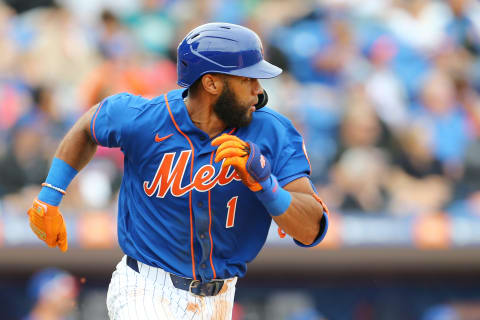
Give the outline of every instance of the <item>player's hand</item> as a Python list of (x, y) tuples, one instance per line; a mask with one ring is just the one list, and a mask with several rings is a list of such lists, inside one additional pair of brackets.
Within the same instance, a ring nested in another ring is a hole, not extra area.
[(215, 158), (215, 163), (224, 160), (221, 167), (233, 166), (245, 185), (251, 190), (255, 192), (262, 190), (262, 187), (260, 183), (268, 179), (271, 174), (271, 169), (268, 161), (260, 152), (259, 147), (252, 142), (246, 142), (235, 136), (226, 134), (223, 134), (212, 141), (212, 146), (218, 146)]
[(68, 248), (66, 229), (63, 217), (57, 206), (50, 205), (36, 199), (35, 199), (32, 206), (28, 211), (30, 226), (33, 232), (50, 247), (59, 247), (61, 251), (65, 252)]

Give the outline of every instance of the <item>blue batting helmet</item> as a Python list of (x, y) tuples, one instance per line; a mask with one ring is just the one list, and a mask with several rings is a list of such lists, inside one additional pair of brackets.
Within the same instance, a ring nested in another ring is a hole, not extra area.
[(225, 23), (209, 23), (200, 26), (191, 31), (182, 41), (177, 48), (177, 84), (187, 88), (203, 75), (209, 73), (219, 73), (252, 78), (272, 78), (278, 76), (283, 70), (264, 60), (262, 44), (257, 34), (251, 30), (245, 27), (233, 24)]

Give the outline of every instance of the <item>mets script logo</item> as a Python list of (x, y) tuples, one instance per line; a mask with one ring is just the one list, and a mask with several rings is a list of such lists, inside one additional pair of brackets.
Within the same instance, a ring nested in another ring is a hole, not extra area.
[(143, 186), (144, 192), (150, 197), (156, 193), (156, 197), (163, 198), (169, 190), (173, 196), (179, 197), (194, 189), (203, 192), (210, 190), (216, 185), (225, 185), (234, 180), (240, 181), (240, 178), (234, 170), (229, 173), (231, 166), (221, 169), (217, 175), (215, 175), (215, 168), (211, 165), (204, 165), (195, 173), (191, 183), (185, 186), (181, 186), (182, 179), (187, 168), (187, 163), (191, 156), (191, 150), (186, 150), (181, 152), (179, 158), (175, 164), (173, 164), (176, 153), (165, 153), (152, 181), (144, 181)]

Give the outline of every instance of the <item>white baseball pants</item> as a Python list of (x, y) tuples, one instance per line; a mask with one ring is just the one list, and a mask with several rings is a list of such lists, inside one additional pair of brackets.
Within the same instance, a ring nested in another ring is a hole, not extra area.
[(231, 278), (226, 280), (219, 294), (215, 296), (203, 297), (195, 295), (187, 291), (175, 288), (172, 283), (169, 273), (159, 268), (151, 267), (138, 261), (139, 273), (126, 265), (126, 256), (124, 256), (113, 272), (107, 295), (107, 307), (110, 320), (130, 320), (134, 319), (157, 320), (163, 319), (170, 320), (188, 319), (193, 320), (231, 320), (237, 277)]

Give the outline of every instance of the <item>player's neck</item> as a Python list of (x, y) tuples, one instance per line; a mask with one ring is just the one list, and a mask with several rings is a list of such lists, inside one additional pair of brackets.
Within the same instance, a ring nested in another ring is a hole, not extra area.
[(201, 101), (197, 99), (191, 97), (187, 97), (184, 101), (188, 111), (190, 118), (195, 126), (208, 134), (211, 139), (216, 136), (225, 130), (226, 126), (218, 117), (213, 110), (213, 104), (208, 101)]

